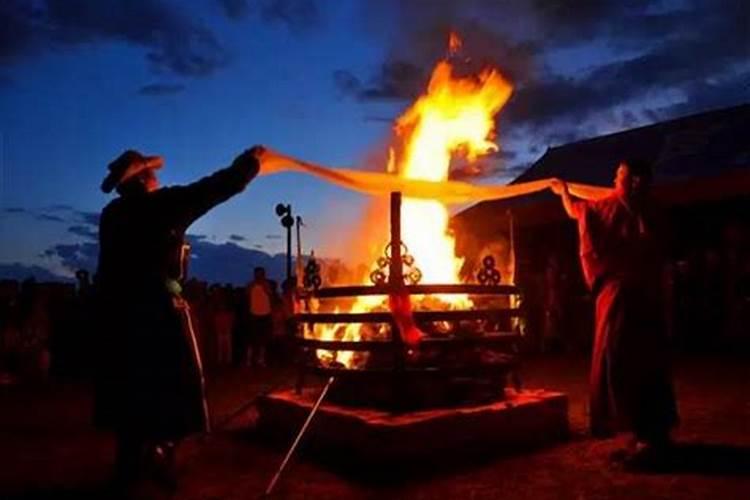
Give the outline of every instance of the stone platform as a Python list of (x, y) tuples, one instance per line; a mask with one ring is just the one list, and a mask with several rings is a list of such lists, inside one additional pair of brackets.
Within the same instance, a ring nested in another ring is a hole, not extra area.
[[(376, 409), (325, 404), (320, 407), (304, 439), (305, 448), (309, 455), (324, 460), (335, 456), (347, 461), (369, 464), (401, 464), (439, 457), (456, 458), (467, 453), (502, 453), (507, 451), (540, 446), (565, 439), (568, 434), (568, 402), (566, 394), (541, 390), (507, 391), (505, 400), (481, 405), (434, 409), (402, 413), (392, 413)], [(298, 394), (293, 390), (274, 392), (260, 399), (258, 406), (260, 432), (280, 443), (290, 443), (301, 427), (321, 390), (312, 388)]]

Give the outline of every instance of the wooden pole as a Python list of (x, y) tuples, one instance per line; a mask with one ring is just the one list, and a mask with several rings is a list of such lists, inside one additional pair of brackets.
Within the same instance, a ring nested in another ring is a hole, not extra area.
[(404, 285), (403, 276), (403, 267), (401, 251), (402, 242), (401, 235), (401, 206), (402, 196), (400, 192), (392, 192), (390, 196), (390, 211), (391, 255), (389, 273), (389, 283), (392, 288), (400, 287)]

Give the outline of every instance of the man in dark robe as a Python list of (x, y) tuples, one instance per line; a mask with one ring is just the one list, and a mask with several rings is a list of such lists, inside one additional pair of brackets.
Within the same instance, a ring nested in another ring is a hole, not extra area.
[(596, 298), (595, 335), (590, 380), (590, 422), (592, 434), (597, 437), (607, 437), (622, 429), (634, 432), (634, 446), (639, 453), (664, 450), (669, 443), (670, 429), (676, 425), (678, 419), (671, 379), (668, 340), (662, 294), (664, 257), (661, 242), (663, 227), (658, 212), (648, 196), (651, 177), (650, 164), (636, 159), (621, 162), (617, 169), (613, 194), (601, 200), (587, 201), (574, 198), (568, 192), (567, 183), (554, 179), (551, 189), (561, 197), (566, 213), (578, 222), (581, 261), (585, 280)]
[(230, 166), (189, 185), (160, 188), (155, 173), (163, 164), (161, 157), (146, 157), (135, 151), (126, 151), (109, 165), (109, 174), (101, 186), (105, 194), (117, 189), (119, 197), (108, 204), (102, 212), (99, 231), (100, 251), (97, 277), (100, 324), (95, 406), (95, 422), (101, 427), (115, 431), (117, 438), (115, 473), (116, 484), (125, 487), (132, 485), (146, 468), (163, 473), (161, 478), (173, 481), (173, 468), (176, 443), (187, 435), (207, 430), (210, 422), (205, 398), (202, 366), (188, 304), (182, 297), (181, 290), (189, 248), (184, 242), (184, 233), (190, 225), (210, 209), (242, 191), (258, 173), (261, 148), (256, 147), (239, 155)]

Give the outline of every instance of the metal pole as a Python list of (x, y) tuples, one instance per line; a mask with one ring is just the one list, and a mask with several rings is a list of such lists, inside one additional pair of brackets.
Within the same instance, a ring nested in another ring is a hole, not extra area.
[(307, 418), (283, 460), (279, 468), (266, 489), (264, 495), (267, 496), (271, 494), (275, 486), (302, 438), (310, 424), (319, 407), (324, 399), (330, 387), (336, 378), (331, 376), (328, 380), (316, 402), (312, 408)]
[(278, 216), (281, 217), (281, 225), (286, 228), (287, 232), (286, 272), (286, 277), (288, 281), (291, 278), (292, 274), (292, 228), (294, 225), (295, 221), (292, 215), (292, 208), (290, 204), (280, 203), (276, 205), (275, 211)]
[(287, 280), (290, 280), (292, 275), (292, 225), (287, 226), (287, 249), (286, 272), (286, 276)]
[(301, 230), (301, 226), (304, 226), (303, 222), (300, 216), (296, 216), (296, 235), (297, 241), (296, 266), (295, 275), (296, 277), (295, 288), (299, 287), (303, 276), (304, 264), (302, 258)]

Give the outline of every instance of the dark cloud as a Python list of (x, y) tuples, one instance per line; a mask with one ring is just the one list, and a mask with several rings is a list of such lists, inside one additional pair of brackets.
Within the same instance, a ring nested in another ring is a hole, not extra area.
[(36, 44), (35, 26), (39, 19), (40, 15), (33, 3), (27, 0), (5, 0), (0, 3), (0, 62), (5, 63), (15, 60), (18, 56), (32, 51)]
[(161, 96), (178, 94), (184, 91), (186, 87), (182, 84), (150, 84), (141, 87), (138, 91), (138, 94), (145, 96)]
[(394, 60), (383, 63), (376, 74), (367, 85), (363, 85), (354, 75), (348, 74), (342, 70), (335, 72), (340, 76), (335, 81), (341, 91), (353, 92), (360, 100), (404, 100), (413, 98), (423, 90), (429, 74), (426, 68), (411, 62), (402, 60)]
[(305, 33), (318, 26), (321, 21), (321, 12), (316, 0), (264, 0), (260, 2), (260, 14), (262, 19), (267, 22), (272, 22), (284, 24), (292, 31), (298, 33)]
[[(464, 38), (463, 51), (453, 58), (457, 67), (470, 71), (487, 63), (497, 67), (514, 82), (514, 93), (500, 117), (505, 130), (521, 129), (535, 141), (575, 139), (598, 130), (596, 123), (614, 127), (632, 127), (659, 119), (750, 101), (747, 75), (750, 70), (750, 3), (739, 0), (666, 2), (655, 0), (604, 1), (582, 0), (574, 3), (564, 0), (520, 1), (469, 0), (459, 2), (416, 0), (385, 0), (367, 3), (367, 22), (374, 32), (382, 31), (384, 21), (395, 26), (391, 50), (370, 75), (359, 75), (342, 68), (333, 74), (334, 85), (342, 92), (364, 101), (386, 99), (411, 100), (423, 90), (435, 62), (445, 56), (446, 35), (452, 28)], [(646, 101), (673, 101), (682, 94), (685, 98), (676, 105), (655, 108)], [(617, 108), (643, 102), (627, 112)], [(581, 55), (577, 62), (567, 49)]]
[(44, 213), (39, 214), (35, 215), (35, 218), (40, 221), (55, 222), (61, 223), (66, 222), (65, 219), (62, 218), (56, 215)]
[(45, 255), (51, 258), (58, 258), (63, 266), (70, 271), (74, 272), (80, 269), (84, 269), (91, 272), (95, 270), (97, 266), (99, 248), (97, 243), (93, 242), (85, 242), (83, 243), (58, 244), (46, 250)]
[(40, 0), (36, 2), (21, 0), (4, 0), (0, 5), (0, 62), (11, 62), (23, 57), (28, 57), (39, 51), (62, 48), (99, 41), (123, 41), (146, 49), (146, 57), (155, 71), (188, 76), (204, 76), (212, 73), (227, 63), (227, 53), (212, 31), (196, 19), (189, 17), (179, 4), (162, 0), (131, 0), (124, 2), (117, 0)]
[(3, 209), (4, 212), (14, 214), (25, 213), (28, 211), (24, 208), (20, 207), (8, 207)]
[(0, 263), (0, 279), (7, 279), (21, 281), (32, 278), (39, 282), (73, 282), (72, 278), (63, 277), (56, 274), (43, 267), (36, 265), (29, 265), (15, 262), (17, 263)]
[(478, 160), (473, 162), (456, 162), (451, 167), (449, 174), (449, 179), (454, 180), (467, 181), (473, 179), (479, 179), (494, 178), (500, 176), (508, 176), (518, 174), (510, 164), (519, 154), (514, 151), (501, 149)]
[(194, 244), (198, 243), (202, 241), (207, 240), (208, 236), (207, 235), (199, 234), (188, 234), (187, 236), (186, 234), (186, 239), (191, 245)]
[(44, 208), (44, 210), (57, 212), (58, 211), (69, 212), (74, 210), (74, 209), (71, 205), (65, 204), (53, 204)]
[(246, 241), (246, 238), (243, 236), (235, 234), (231, 234), (229, 237), (230, 240), (233, 241), (239, 242)]
[(192, 256), (189, 267), (189, 275), (208, 282), (231, 283), (237, 285), (246, 284), (251, 277), (253, 269), (258, 266), (265, 267), (269, 276), (277, 280), (283, 279), (285, 270), (285, 255), (272, 256), (264, 252), (253, 249), (248, 249), (231, 242), (220, 244), (215, 244), (205, 241), (199, 241), (192, 244)]
[(89, 226), (78, 225), (74, 225), (69, 227), (67, 231), (70, 233), (92, 240), (97, 241), (98, 239), (98, 230), (93, 229)]
[(362, 82), (354, 74), (347, 70), (336, 70), (333, 74), (334, 85), (343, 93), (346, 94), (358, 95), (362, 89)]
[(76, 211), (76, 217), (81, 221), (86, 224), (96, 226), (98, 227), (100, 218), (100, 212)]
[[(218, 244), (210, 242), (205, 235), (187, 235), (186, 239), (191, 243), (191, 260), (189, 266), (189, 275), (213, 283), (230, 283), (238, 285), (247, 283), (254, 267), (261, 266), (266, 268), (270, 277), (283, 280), (285, 269), (285, 255), (273, 255), (254, 249), (248, 249), (231, 242)], [(56, 244), (46, 249), (42, 254), (43, 258), (56, 260), (71, 273), (83, 268), (93, 273), (97, 267), (99, 248), (96, 234), (87, 226), (72, 226), (68, 230), (72, 233), (85, 237), (87, 242)], [(23, 275), (24, 266), (12, 275), (16, 276)], [(0, 264), (0, 276), (4, 276), (3, 265)], [(236, 240), (239, 235), (233, 235), (229, 238)]]
[(262, 22), (284, 25), (295, 34), (305, 34), (321, 25), (322, 13), (318, 0), (260, 0), (253, 2), (246, 0), (217, 0), (226, 16), (234, 20), (243, 19), (251, 15), (257, 15)]
[(218, 2), (227, 16), (232, 19), (239, 19), (243, 18), (247, 15), (250, 10), (247, 0), (218, 0)]

